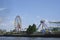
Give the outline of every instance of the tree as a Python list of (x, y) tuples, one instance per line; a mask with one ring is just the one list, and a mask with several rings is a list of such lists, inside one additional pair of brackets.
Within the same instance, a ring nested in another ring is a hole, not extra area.
[(36, 25), (34, 23), (32, 26), (32, 31), (35, 32), (36, 30)]
[(31, 34), (35, 32), (36, 30), (36, 25), (34, 24), (31, 26), (30, 24), (29, 26), (26, 32), (28, 33), (26, 34)]
[(52, 31), (58, 31), (58, 28), (53, 28)]
[(31, 25), (29, 25), (29, 26), (26, 32), (28, 33), (26, 34), (30, 34), (31, 32)]

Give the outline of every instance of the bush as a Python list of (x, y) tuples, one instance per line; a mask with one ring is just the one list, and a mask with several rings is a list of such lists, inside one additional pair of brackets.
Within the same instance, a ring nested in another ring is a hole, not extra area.
[(36, 30), (36, 25), (34, 24), (31, 26), (30, 24), (29, 26), (26, 32), (28, 33), (26, 34), (31, 34), (35, 32)]

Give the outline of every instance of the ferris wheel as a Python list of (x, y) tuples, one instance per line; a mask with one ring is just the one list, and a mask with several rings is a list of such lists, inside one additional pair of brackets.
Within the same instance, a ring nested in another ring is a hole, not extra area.
[(20, 16), (16, 16), (14, 24), (16, 31), (21, 31), (21, 29), (22, 25)]

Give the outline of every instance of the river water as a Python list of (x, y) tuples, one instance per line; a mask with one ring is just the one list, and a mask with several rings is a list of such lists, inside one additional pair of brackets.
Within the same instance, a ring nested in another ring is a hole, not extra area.
[(0, 40), (60, 40), (60, 38), (48, 38), (36, 37), (0, 37)]

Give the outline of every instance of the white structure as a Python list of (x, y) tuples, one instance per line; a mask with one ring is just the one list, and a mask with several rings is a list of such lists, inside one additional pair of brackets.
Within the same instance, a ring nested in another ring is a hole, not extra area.
[(45, 20), (41, 20), (39, 25), (37, 29), (40, 29), (40, 31), (43, 30), (47, 29), (48, 27)]
[(49, 21), (50, 27), (60, 27), (60, 21)]
[(41, 20), (39, 25), (37, 29), (46, 30), (47, 29), (50, 33), (53, 28), (54, 27), (60, 27), (60, 21), (47, 21), (46, 23), (46, 20)]

